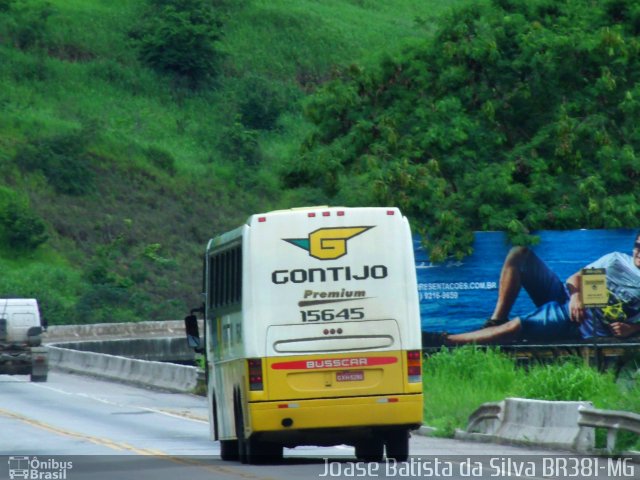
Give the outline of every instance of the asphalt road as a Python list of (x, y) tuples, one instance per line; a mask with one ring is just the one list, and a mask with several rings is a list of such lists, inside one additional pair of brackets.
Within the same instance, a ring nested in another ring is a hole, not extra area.
[(355, 462), (352, 447), (338, 446), (330, 448), (306, 447), (285, 450), (285, 460), (279, 465), (253, 466), (219, 460), (219, 444), (210, 440), (205, 399), (194, 395), (162, 392), (83, 376), (58, 373), (50, 371), (48, 383), (31, 383), (24, 376), (0, 376), (0, 479), (11, 478), (69, 480), (129, 480), (270, 479), (293, 480), (335, 478), (515, 478), (522, 476), (537, 479), (576, 478), (639, 478), (640, 466), (612, 463), (590, 457), (558, 456), (552, 451), (433, 438), (415, 435), (411, 439), (412, 460), (402, 465), (387, 462), (367, 464)]

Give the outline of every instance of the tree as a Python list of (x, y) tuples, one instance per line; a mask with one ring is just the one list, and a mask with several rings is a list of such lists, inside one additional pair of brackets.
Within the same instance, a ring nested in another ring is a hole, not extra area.
[(211, 2), (204, 0), (170, 0), (168, 1), (156, 1), (152, 6), (151, 11), (131, 34), (137, 45), (141, 60), (154, 69), (162, 73), (169, 73), (188, 80), (191, 86), (195, 86), (217, 75), (222, 54), (219, 45), (222, 34), (222, 23)]
[(640, 11), (632, 0), (617, 0), (594, 3), (588, 0), (495, 0), (489, 5), (474, 5), (455, 11), (444, 20), (434, 36), (383, 61), (375, 73), (352, 67), (320, 90), (306, 105), (306, 115), (318, 128), (305, 143), (301, 156), (283, 173), (287, 185), (318, 184), (339, 203), (395, 204), (411, 217), (417, 231), (424, 234), (432, 259), (437, 260), (453, 255), (460, 257), (470, 252), (473, 230), (505, 230), (516, 245), (536, 242), (531, 233), (538, 229), (636, 227), (640, 209), (640, 192), (635, 186), (640, 175), (638, 119), (640, 92)]

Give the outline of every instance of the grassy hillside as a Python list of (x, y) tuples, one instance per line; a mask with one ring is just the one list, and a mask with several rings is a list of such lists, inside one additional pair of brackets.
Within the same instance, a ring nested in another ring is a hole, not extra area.
[(439, 15), (461, 1), (375, 0), (211, 0), (220, 21), (220, 65), (216, 77), (195, 88), (154, 69), (143, 62), (134, 37), (150, 7), (169, 4), (172, 0), (49, 0), (0, 0), (0, 272), (0, 296), (36, 296), (51, 324), (179, 318), (199, 302), (200, 254), (208, 237), (239, 224), (254, 211), (327, 201), (312, 188), (292, 193), (282, 188), (276, 174), (281, 163), (295, 157), (309, 128), (300, 111), (306, 97), (326, 81), (351, 66), (372, 67), (380, 56), (431, 33)]

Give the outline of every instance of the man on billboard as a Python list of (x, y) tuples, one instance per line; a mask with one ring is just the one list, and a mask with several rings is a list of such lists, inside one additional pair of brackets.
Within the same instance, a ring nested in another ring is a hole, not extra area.
[[(524, 339), (531, 341), (562, 341), (600, 337), (626, 338), (640, 333), (640, 231), (635, 238), (632, 255), (616, 252), (605, 255), (584, 268), (606, 269), (606, 282), (609, 295), (607, 306), (584, 308), (581, 291), (581, 271), (576, 272), (563, 283), (532, 250), (525, 247), (515, 247), (510, 250), (501, 269), (497, 303), (491, 317), (481, 329), (469, 332), (441, 336), (442, 343), (450, 345), (473, 343), (503, 343)], [(526, 290), (537, 309), (527, 314), (510, 319), (510, 311), (522, 287)]]

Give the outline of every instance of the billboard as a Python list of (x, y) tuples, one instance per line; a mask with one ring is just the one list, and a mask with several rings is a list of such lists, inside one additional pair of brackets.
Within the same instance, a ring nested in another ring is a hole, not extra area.
[(536, 343), (569, 343), (619, 340), (640, 343), (640, 240), (636, 230), (619, 229), (611, 230), (536, 231), (540, 239), (538, 245), (528, 248), (512, 248), (503, 232), (477, 232), (474, 237), (473, 254), (459, 261), (451, 260), (440, 263), (432, 263), (417, 237), (414, 242), (424, 346), (455, 345), (468, 343), (491, 344)]

